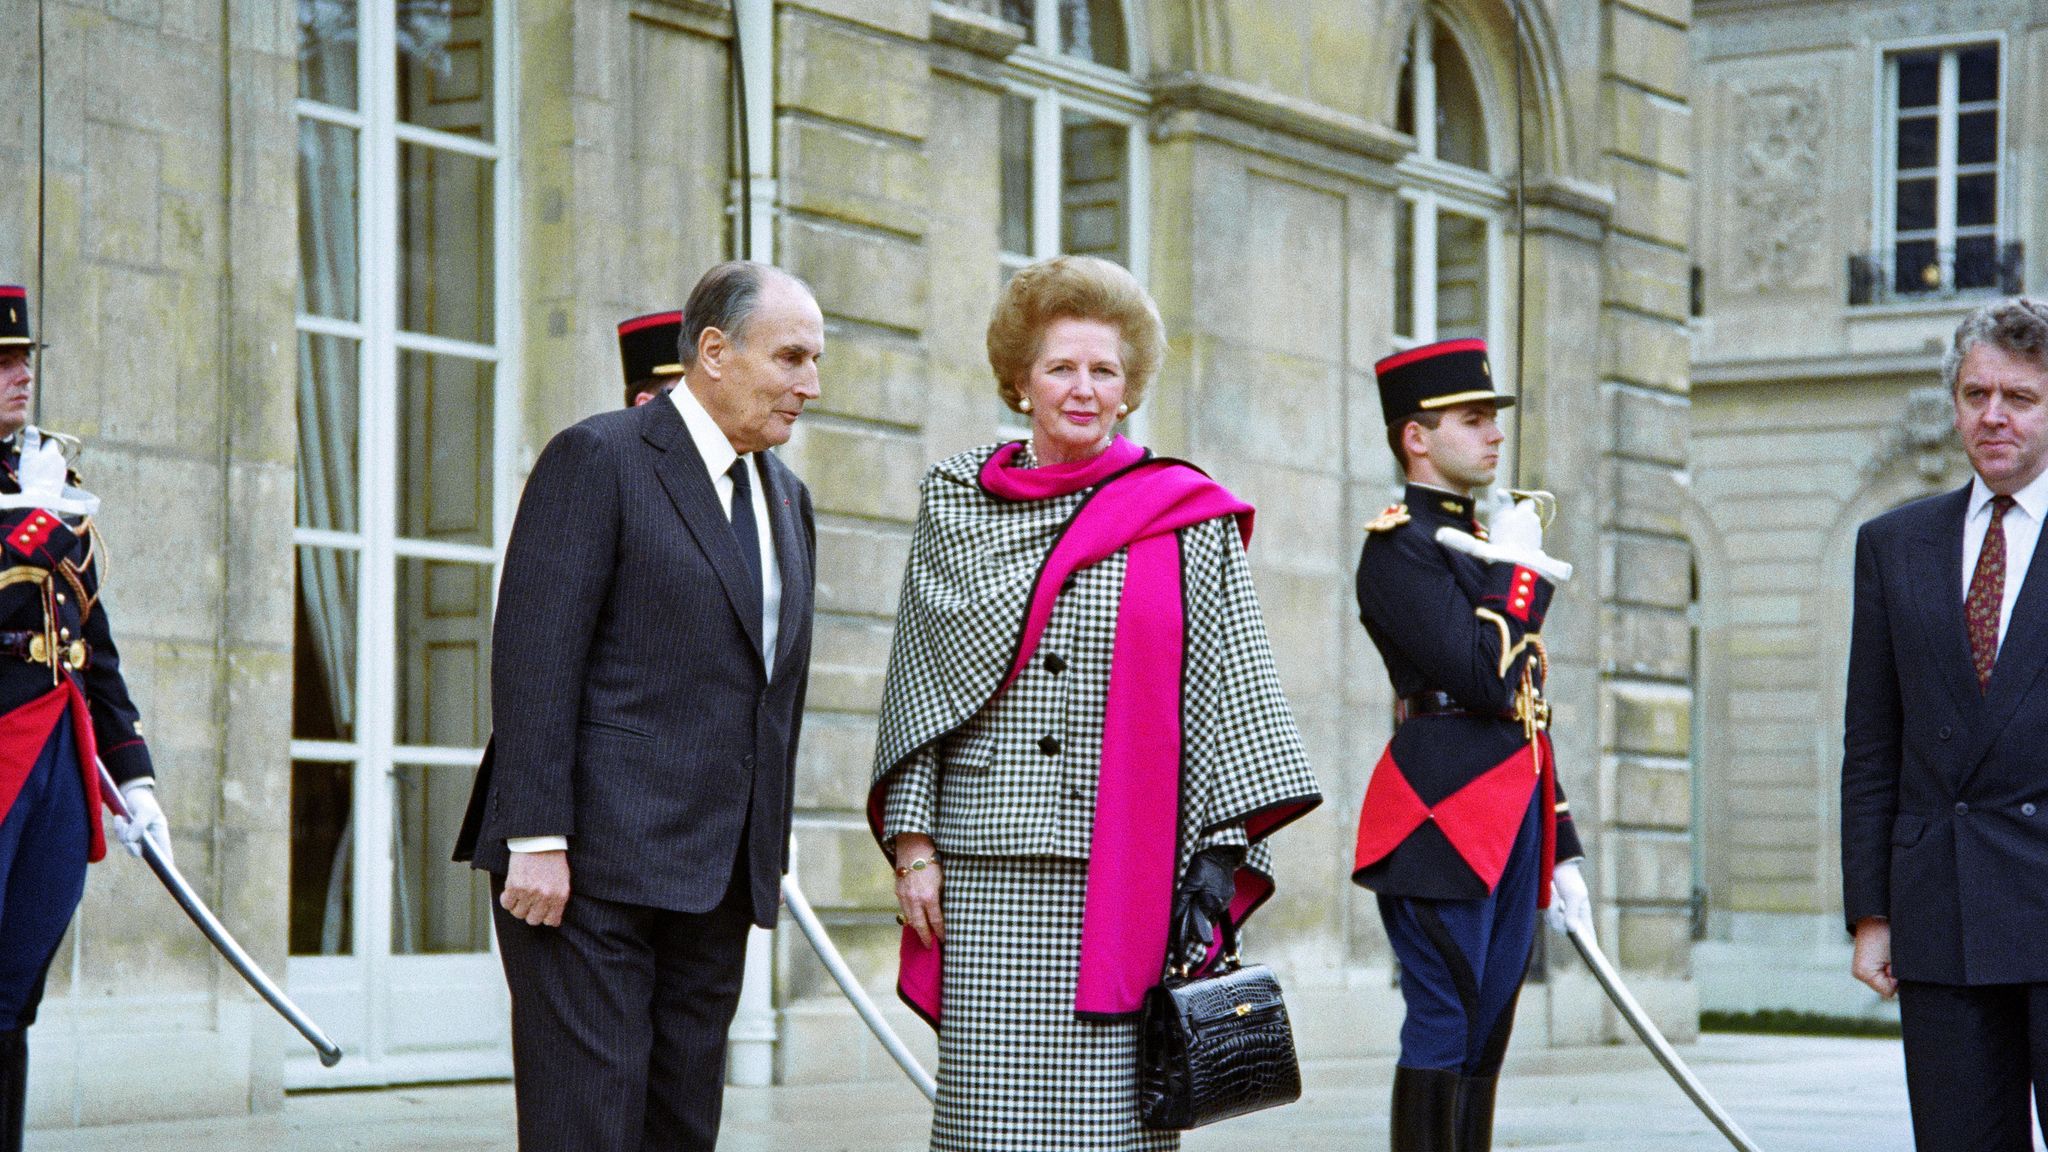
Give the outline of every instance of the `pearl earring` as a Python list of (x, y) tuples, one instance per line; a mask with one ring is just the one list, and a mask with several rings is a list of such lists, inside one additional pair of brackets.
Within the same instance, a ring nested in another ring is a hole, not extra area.
[(1120, 419), (1129, 415), (1131, 410), (1128, 404), (1119, 404), (1117, 412)]
[(1031, 401), (1027, 398), (1020, 398), (1018, 406), (1020, 412), (1027, 415), (1031, 413), (1033, 409)]

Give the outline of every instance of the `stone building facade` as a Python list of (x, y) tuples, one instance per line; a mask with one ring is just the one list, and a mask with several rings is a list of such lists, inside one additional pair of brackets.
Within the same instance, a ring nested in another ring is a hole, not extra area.
[[(1173, 340), (1168, 365), (1132, 430), (1162, 451), (1194, 459), (1261, 509), (1252, 560), (1279, 662), (1329, 802), (1279, 841), (1282, 889), (1251, 945), (1282, 971), (1307, 1056), (1391, 1051), (1400, 1008), (1372, 898), (1344, 882), (1358, 803), (1391, 721), (1385, 674), (1356, 619), (1350, 582), (1362, 525), (1395, 493), (1370, 364), (1397, 346), (1457, 334), (1491, 338), (1502, 378), (1521, 378), (1520, 482), (1560, 493), (1555, 550), (1580, 564), (1549, 629), (1559, 746), (1609, 947), (1672, 1035), (1693, 1030), (1690, 594), (1688, 292), (1692, 227), (1689, 0), (1532, 0), (1521, 5), (1527, 229), (1514, 228), (1518, 29), (1501, 0), (770, 0), (439, 0), (0, 0), (7, 28), (38, 26), (40, 52), (8, 54), (0, 77), (0, 278), (38, 279), (48, 335), (41, 420), (85, 437), (116, 557), (109, 595), (156, 744), (180, 861), (246, 942), (351, 1052), (327, 1073), (217, 964), (140, 871), (121, 859), (98, 868), (36, 1036), (33, 1121), (51, 1125), (271, 1107), (286, 1087), (504, 1075), (505, 1007), (480, 886), (445, 855), (488, 718), (489, 588), (526, 468), (556, 429), (616, 402), (615, 320), (678, 302), (705, 265), (743, 250), (784, 264), (814, 284), (829, 323), (824, 393), (783, 453), (817, 497), (821, 559), (817, 653), (799, 775), (796, 874), (857, 970), (885, 1001), (895, 952), (888, 880), (858, 814), (918, 477), (931, 460), (1010, 430), (984, 366), (982, 327), (1008, 269), (1063, 250), (1123, 260), (1152, 287)], [(894, 1075), (792, 930), (757, 947), (734, 1074), (808, 1080)], [(1552, 947), (1521, 1007), (1523, 1044), (1611, 1039), (1619, 1027), (1577, 960)]]
[(2048, 198), (2043, 198), (2048, 12), (2036, 2), (1771, 2), (1767, 0), (1699, 0), (1693, 36), (1697, 118), (1694, 244), (1700, 287), (1694, 331), (1693, 482), (1682, 511), (1698, 571), (1702, 881), (1710, 909), (1696, 959), (1703, 1005), (1734, 1012), (1781, 1008), (1843, 1016), (1896, 1013), (1848, 976), (1849, 943), (1841, 921), (1838, 790), (1855, 530), (1861, 522), (1910, 500), (1961, 485), (1968, 477), (1938, 373), (1941, 352), (1959, 320), (1983, 300), (2043, 284)]

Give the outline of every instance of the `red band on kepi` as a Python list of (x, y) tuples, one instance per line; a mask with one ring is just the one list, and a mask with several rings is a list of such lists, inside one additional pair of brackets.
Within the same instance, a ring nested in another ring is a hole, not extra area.
[(682, 330), (683, 314), (679, 311), (663, 311), (631, 318), (620, 323), (617, 328), (625, 384), (630, 388), (646, 380), (671, 378), (682, 375), (679, 345)]

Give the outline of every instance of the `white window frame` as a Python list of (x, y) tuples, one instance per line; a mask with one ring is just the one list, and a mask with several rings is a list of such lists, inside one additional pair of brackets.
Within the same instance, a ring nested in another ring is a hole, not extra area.
[[(1122, 3), (1128, 72), (1111, 68), (1061, 52), (1058, 0), (1036, 0), (1033, 35), (1006, 60), (1005, 95), (1024, 99), (1031, 105), (1032, 185), (1031, 225), (1032, 251), (1015, 252), (999, 247), (999, 260), (1005, 276), (1031, 263), (1062, 254), (1062, 142), (1064, 113), (1071, 111), (1125, 126), (1127, 133), (1127, 247), (1130, 271), (1140, 284), (1149, 284), (1149, 240), (1151, 228), (1149, 137), (1150, 92), (1136, 79), (1141, 60), (1140, 29), (1128, 0)], [(997, 421), (996, 435), (1006, 440), (1017, 437), (1024, 418), (1006, 410)], [(1142, 408), (1127, 421), (1126, 432), (1137, 439), (1149, 432), (1149, 409)]]
[(1391, 346), (1398, 351), (1438, 340), (1436, 305), (1438, 223), (1444, 213), (1482, 220), (1486, 227), (1486, 338), (1498, 373), (1512, 370), (1502, 353), (1506, 348), (1506, 315), (1510, 300), (1506, 254), (1507, 224), (1513, 196), (1509, 185), (1491, 173), (1441, 161), (1436, 154), (1436, 88), (1432, 46), (1437, 25), (1447, 27), (1473, 70), (1489, 162), (1500, 154), (1500, 143), (1491, 112), (1497, 103), (1479, 67), (1484, 59), (1469, 36), (1460, 36), (1448, 12), (1433, 4), (1425, 8), (1410, 35), (1411, 99), (1417, 148), (1398, 164), (1400, 210), (1412, 213), (1414, 228), (1409, 267), (1413, 313), (1410, 332), (1391, 331)]
[[(1879, 162), (1872, 165), (1871, 252), (1882, 257), (1883, 279), (1872, 299), (1877, 302), (1910, 303), (1958, 295), (1997, 294), (1997, 285), (1961, 290), (1954, 288), (1956, 161), (1958, 102), (1956, 52), (1987, 45), (1997, 48), (1999, 65), (1998, 130), (1994, 164), (1995, 216), (1994, 249), (2001, 253), (2015, 234), (2011, 218), (2016, 204), (2008, 186), (2015, 168), (2007, 163), (2013, 111), (2010, 97), (2013, 60), (2005, 30), (1989, 29), (1981, 31), (1891, 40), (1874, 45), (1872, 90), (1878, 94), (1873, 146)], [(1942, 287), (1903, 295), (1896, 290), (1897, 84), (1896, 56), (1927, 51), (1942, 51), (1940, 122), (1937, 167), (1936, 250), (1942, 266)]]
[[(399, 561), (418, 558), (490, 565), (493, 598), (517, 497), (521, 313), (518, 289), (518, 176), (510, 141), (517, 140), (517, 6), (513, 0), (492, 0), (492, 141), (399, 122), (397, 16), (394, 0), (377, 0), (357, 6), (357, 109), (346, 109), (302, 98), (293, 102), (297, 120), (344, 126), (356, 132), (358, 175), (358, 322), (299, 314), (296, 331), (353, 338), (358, 345), (358, 530), (347, 532), (294, 527), (293, 546), (317, 546), (352, 553), (357, 561), (355, 724), (353, 741), (291, 740), (293, 761), (351, 765), (352, 944), (348, 956), (290, 956), (288, 982), (316, 988), (359, 987), (364, 995), (360, 1047), (336, 1070), (320, 1071), (308, 1058), (287, 1063), (287, 1086), (342, 1086), (506, 1074), (502, 1056), (453, 1053), (392, 1057), (387, 1041), (385, 996), (392, 960), (393, 801), (400, 767), (473, 768), (482, 750), (397, 743), (396, 599)], [(492, 545), (469, 545), (399, 537), (399, 363), (406, 352), (450, 356), (493, 365)], [(486, 345), (400, 329), (400, 145), (424, 146), (492, 162), (493, 342)]]

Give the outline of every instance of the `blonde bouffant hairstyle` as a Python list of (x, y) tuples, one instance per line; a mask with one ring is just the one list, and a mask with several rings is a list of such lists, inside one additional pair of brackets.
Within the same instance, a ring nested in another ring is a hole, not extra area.
[(1023, 391), (1049, 325), (1057, 319), (1093, 320), (1109, 324), (1119, 329), (1125, 382), (1124, 404), (1136, 412), (1149, 383), (1165, 360), (1166, 333), (1156, 305), (1130, 271), (1110, 261), (1093, 256), (1059, 256), (1029, 265), (1012, 276), (995, 309), (987, 331), (987, 352), (1002, 400), (1014, 410), (1022, 411)]

